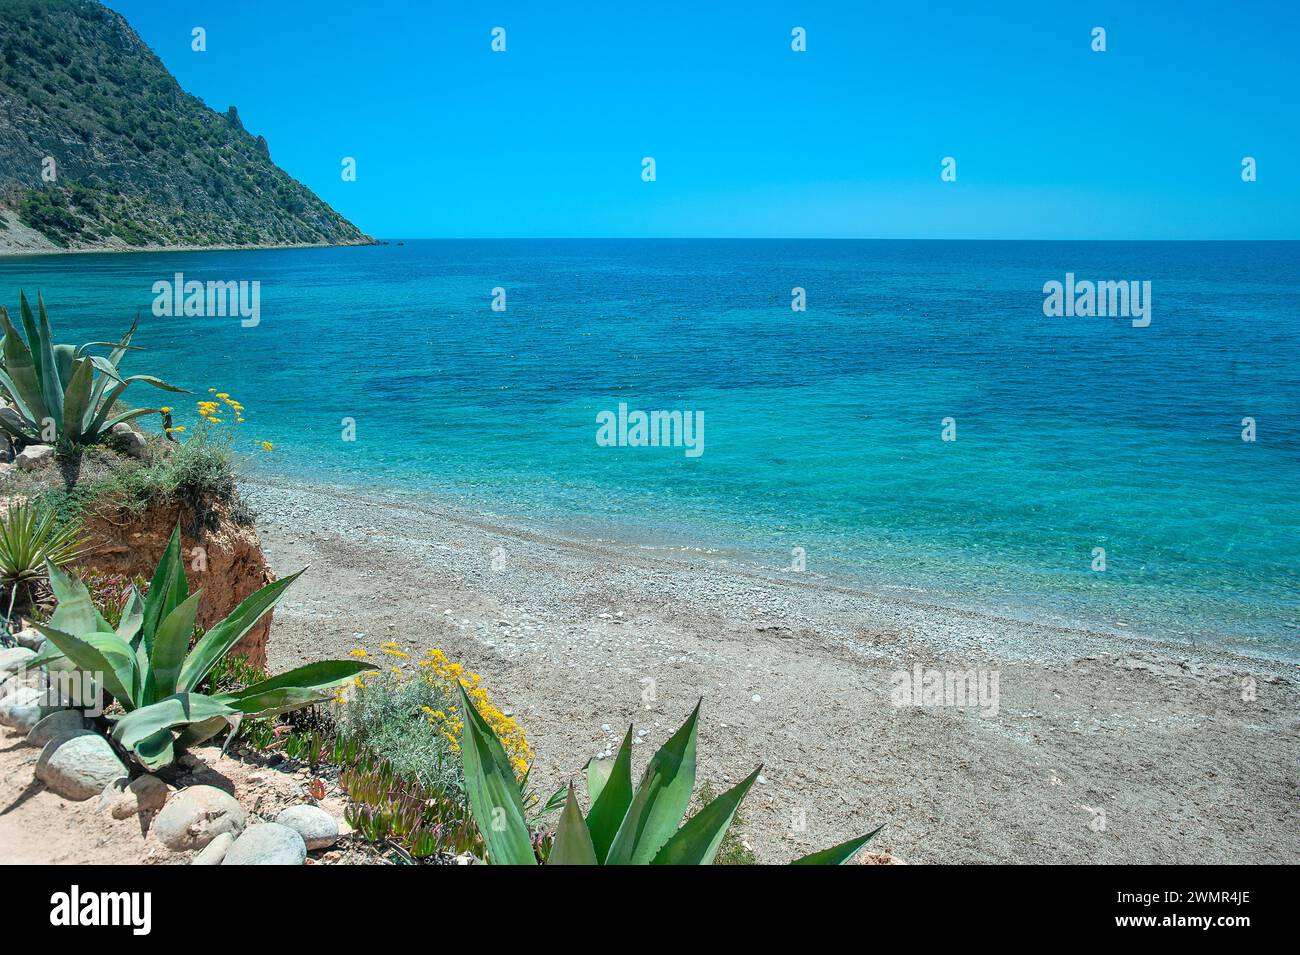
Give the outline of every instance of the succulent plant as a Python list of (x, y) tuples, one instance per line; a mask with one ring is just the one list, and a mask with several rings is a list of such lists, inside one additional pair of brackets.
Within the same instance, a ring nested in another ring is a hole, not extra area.
[[(634, 789), (631, 774), (632, 731), (630, 727), (614, 760), (587, 763), (587, 787), (590, 809), (584, 819), (571, 784), (546, 863), (553, 865), (711, 865), (736, 811), (761, 769), (706, 805), (682, 825), (694, 790), (698, 705), (684, 724), (651, 758), (639, 783)], [(461, 748), (468, 799), (487, 849), (489, 863), (536, 865), (537, 855), (522, 803), (519, 786), (501, 743), (464, 695), (465, 723)], [(879, 831), (872, 832), (797, 860), (794, 864), (843, 864)]]
[[(44, 302), (38, 295), (38, 315), (34, 315), (25, 295), (20, 295), (20, 313), (26, 333), (26, 342), (13, 325), (7, 309), (0, 305), (0, 324), (3, 328), (3, 339), (0, 343), (0, 391), (14, 407), (0, 407), (0, 430), (27, 443), (54, 443), (61, 438), (76, 445), (96, 444), (116, 425), (161, 410), (156, 408), (133, 408), (114, 414), (114, 408), (131, 383), (140, 382), (171, 392), (185, 391), (150, 375), (119, 376), (118, 365), (128, 350), (140, 350), (130, 344), (138, 325), (137, 321), (119, 342), (92, 342), (77, 346), (54, 343)], [(94, 347), (112, 347), (107, 357), (89, 353)]]
[(111, 720), (110, 737), (150, 772), (172, 763), (178, 749), (208, 740), (227, 726), (236, 727), (243, 718), (272, 716), (324, 701), (328, 690), (375, 666), (356, 660), (317, 661), (238, 690), (207, 695), (196, 691), (210, 670), (267, 613), (271, 611), (300, 572), (271, 583), (248, 597), (224, 619), (206, 630), (191, 650), (190, 643), (202, 590), (190, 595), (181, 557), (179, 524), (173, 533), (144, 596), (132, 586), (118, 626), (113, 629), (96, 609), (85, 585), (47, 561), (47, 570), (58, 604), (48, 624), (35, 626), (50, 642), (28, 665), (37, 666), (64, 658), (71, 668), (88, 674), (128, 712)]
[(85, 545), (80, 536), (80, 528), (75, 524), (59, 525), (53, 511), (41, 509), (27, 501), (10, 506), (0, 522), (0, 582), (6, 597), (30, 599), (32, 585), (47, 578), (46, 560), (60, 567), (75, 559)]

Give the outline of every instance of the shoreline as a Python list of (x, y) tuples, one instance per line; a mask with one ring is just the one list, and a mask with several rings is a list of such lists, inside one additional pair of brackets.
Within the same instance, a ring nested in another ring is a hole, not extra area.
[[(638, 768), (702, 697), (699, 779), (724, 789), (763, 763), (742, 835), (764, 862), (779, 862), (885, 823), (875, 847), (914, 862), (1293, 862), (1300, 858), (1293, 717), (1299, 698), (1294, 664), (1245, 657), (1220, 648), (1132, 638), (1008, 619), (874, 594), (824, 581), (787, 579), (690, 555), (669, 557), (615, 544), (577, 541), (374, 493), (260, 479), (241, 483), (272, 566), (280, 576), (311, 564), (278, 610), (269, 648), (273, 670), (394, 639), (413, 656), (435, 645), (482, 676), (500, 705), (512, 707), (537, 751), (534, 782), (544, 796), (616, 742), (630, 721), (649, 734), (634, 751)], [(893, 680), (915, 667), (999, 674), (1000, 697), (995, 714), (966, 706), (897, 706), (890, 700)], [(1093, 831), (1093, 810), (1106, 812), (1106, 829)], [(1152, 816), (1180, 821), (1175, 827), (1151, 827)]]
[[(729, 546), (721, 542), (690, 543), (639, 524), (578, 526), (554, 514), (526, 519), (518, 514), (439, 497), (425, 490), (408, 491), (376, 486), (364, 489), (330, 480), (287, 473), (240, 477), (241, 486), (273, 486), (360, 502), (403, 508), (470, 525), (485, 532), (545, 541), (553, 545), (606, 551), (610, 557), (635, 557), (685, 569), (699, 563), (721, 573), (814, 594), (820, 592), (913, 608), (917, 613), (967, 616), (1013, 628), (1026, 627), (1063, 634), (1083, 634), (1096, 646), (1110, 649), (1135, 647), (1178, 657), (1207, 658), (1279, 672), (1300, 667), (1300, 658), (1279, 643), (1252, 643), (1241, 638), (1208, 636), (1200, 639), (1157, 635), (1148, 624), (1124, 629), (1053, 611), (1042, 602), (1026, 602), (1012, 606), (938, 593), (927, 588), (865, 578), (834, 558), (823, 559), (822, 569), (797, 572), (765, 563), (765, 555), (741, 545)], [(1015, 653), (1014, 645), (1002, 649)]]
[(255, 251), (319, 248), (344, 248), (383, 245), (381, 240), (366, 237), (366, 241), (331, 243), (311, 243), (232, 245), (176, 246), (160, 246), (156, 245), (119, 247), (105, 246), (86, 248), (55, 248), (36, 250), (11, 248), (0, 242), (0, 259), (28, 258), (52, 255), (110, 254), (181, 252)]

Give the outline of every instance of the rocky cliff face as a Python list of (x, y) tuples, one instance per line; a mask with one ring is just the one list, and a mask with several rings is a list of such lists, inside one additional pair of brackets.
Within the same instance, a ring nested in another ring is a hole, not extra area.
[[(269, 567), (254, 527), (235, 521), (227, 504), (209, 505), (204, 521), (197, 521), (187, 505), (178, 504), (152, 509), (140, 517), (101, 512), (88, 516), (82, 527), (91, 547), (79, 566), (149, 580), (179, 519), (182, 530), (182, 550), (191, 592), (203, 589), (197, 621), (205, 629), (220, 621), (245, 598), (276, 579)], [(234, 649), (257, 667), (266, 667), (266, 648), (272, 619), (268, 614)], [(198, 534), (191, 532), (199, 524)]]
[(373, 241), (271, 161), (266, 140), (245, 130), (234, 107), (221, 115), (184, 90), (120, 15), (91, 0), (0, 0), (0, 249), (35, 251), (32, 244), (66, 248), (294, 244), (358, 244)]

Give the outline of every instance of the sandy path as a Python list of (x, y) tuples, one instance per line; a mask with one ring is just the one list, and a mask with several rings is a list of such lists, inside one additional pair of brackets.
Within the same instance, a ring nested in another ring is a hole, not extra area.
[[(702, 560), (671, 559), (638, 550), (559, 541), (434, 509), (366, 501), (348, 494), (262, 484), (247, 487), (272, 566), (281, 574), (312, 564), (277, 613), (269, 653), (276, 668), (395, 640), (412, 651), (437, 646), (482, 675), (502, 704), (513, 707), (537, 750), (536, 780), (548, 793), (634, 722), (650, 733), (637, 749), (641, 763), (703, 696), (699, 775), (723, 789), (763, 763), (763, 781), (748, 798), (745, 836), (763, 862), (779, 862), (886, 823), (877, 845), (914, 862), (1300, 862), (1296, 668), (1195, 648), (1129, 641), (1083, 631), (1042, 627), (870, 595), (800, 575), (767, 575)], [(997, 716), (957, 706), (895, 707), (890, 676), (919, 662), (926, 668), (998, 672), (1000, 696)], [(1256, 680), (1257, 699), (1242, 700), (1245, 675)]]

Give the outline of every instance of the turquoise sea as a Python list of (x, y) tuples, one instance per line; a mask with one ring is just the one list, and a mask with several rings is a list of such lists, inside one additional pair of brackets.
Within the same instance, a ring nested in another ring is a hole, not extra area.
[[(206, 396), (209, 386), (232, 393), (248, 407), (246, 447), (268, 439), (276, 449), (251, 460), (258, 472), (438, 499), (553, 529), (665, 547), (705, 548), (778, 569), (803, 547), (808, 574), (852, 577), (871, 588), (1002, 613), (1300, 656), (1300, 507), (1300, 243), (591, 240), (436, 241), (359, 248), (39, 257), (0, 260), (0, 299), (15, 312), (20, 289), (43, 292), (61, 341), (117, 338), (139, 310), (143, 324), (127, 371), (151, 371)], [(598, 447), (595, 418), (625, 402), (631, 409), (703, 411), (704, 454), (689, 458), (681, 448)], [(181, 272), (187, 280), (260, 281), (260, 323), (247, 329), (235, 318), (153, 316), (154, 284)], [(1076, 279), (1151, 281), (1152, 323), (1143, 329), (1117, 317), (1045, 317), (1043, 284)], [(182, 425), (194, 423), (186, 396), (169, 396)], [(791, 311), (792, 288), (806, 289), (807, 311)], [(942, 419), (952, 417), (958, 440), (941, 441)], [(1256, 441), (1242, 441), (1244, 417), (1256, 420)], [(506, 311), (493, 311), (493, 288), (505, 288)], [(354, 418), (356, 441), (343, 441), (343, 418)], [(1092, 570), (1096, 547), (1105, 548), (1106, 571)]]

